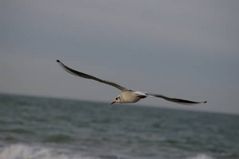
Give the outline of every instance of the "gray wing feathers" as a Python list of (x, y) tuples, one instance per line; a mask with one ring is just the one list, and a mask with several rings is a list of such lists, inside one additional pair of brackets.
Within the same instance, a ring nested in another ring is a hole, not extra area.
[(158, 94), (148, 93), (146, 94), (152, 96), (156, 97), (161, 98), (168, 101), (182, 104), (190, 104), (188, 105), (193, 104), (207, 103), (207, 101), (204, 101), (200, 102), (188, 100), (176, 98), (173, 98)]
[(83, 78), (94, 80), (105, 84), (110, 85), (123, 91), (124, 90), (128, 90), (128, 89), (113, 82), (100, 79), (91, 75), (86, 74), (82, 72), (77, 71), (69, 67), (64, 64), (59, 60), (56, 60), (67, 72), (72, 74), (75, 75), (79, 76)]

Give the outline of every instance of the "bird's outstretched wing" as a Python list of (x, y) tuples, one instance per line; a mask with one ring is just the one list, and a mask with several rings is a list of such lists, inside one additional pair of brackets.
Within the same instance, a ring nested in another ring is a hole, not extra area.
[(59, 60), (56, 60), (67, 72), (80, 77), (93, 80), (109, 85), (110, 85), (121, 90), (121, 91), (128, 90), (128, 89), (120, 85), (110, 81), (103, 80), (99, 78), (95, 77), (91, 75), (89, 75), (85, 73), (77, 71), (67, 66)]
[(177, 103), (182, 104), (189, 104), (187, 105), (196, 104), (207, 103), (207, 101), (202, 101), (200, 102), (188, 100), (183, 99), (175, 98), (168, 97), (160, 94), (146, 93), (148, 95), (156, 97), (161, 98), (168, 101)]

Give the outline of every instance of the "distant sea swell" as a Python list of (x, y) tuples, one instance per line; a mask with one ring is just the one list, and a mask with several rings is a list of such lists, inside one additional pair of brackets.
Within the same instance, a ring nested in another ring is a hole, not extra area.
[(86, 159), (239, 159), (239, 116), (208, 113), (203, 113), (147, 107), (139, 107), (136, 105), (119, 105), (112, 107), (103, 103), (69, 100), (45, 98), (7, 95), (1, 94), (0, 99), (0, 159)]

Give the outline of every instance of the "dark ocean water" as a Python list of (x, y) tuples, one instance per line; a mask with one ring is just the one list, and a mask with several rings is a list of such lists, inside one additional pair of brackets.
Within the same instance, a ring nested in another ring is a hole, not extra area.
[(239, 116), (175, 110), (133, 105), (117, 105), (111, 106), (105, 103), (101, 103), (58, 99), (5, 95), (0, 96), (0, 159), (239, 159)]

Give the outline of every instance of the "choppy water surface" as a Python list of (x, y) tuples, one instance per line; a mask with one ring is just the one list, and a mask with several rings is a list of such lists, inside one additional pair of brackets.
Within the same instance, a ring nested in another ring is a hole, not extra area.
[(136, 105), (118, 105), (112, 106), (102, 103), (57, 99), (33, 97), (5, 95), (0, 95), (0, 159), (239, 159), (239, 116), (185, 111), (148, 107), (140, 107)]

